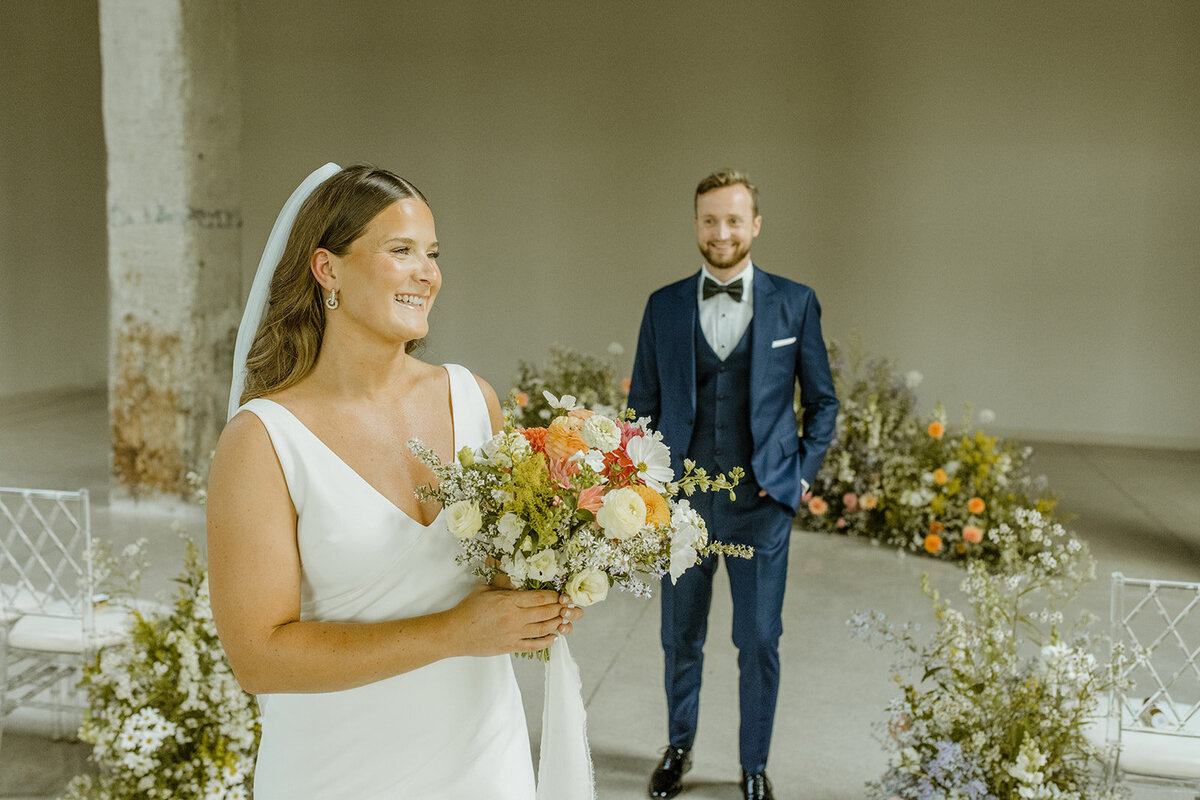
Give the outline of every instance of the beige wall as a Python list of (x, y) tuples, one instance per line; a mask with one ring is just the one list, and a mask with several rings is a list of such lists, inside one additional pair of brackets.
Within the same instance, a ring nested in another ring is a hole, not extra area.
[(815, 287), (824, 304), (826, 334), (844, 340), (857, 325), (869, 350), (924, 373), (923, 401), (993, 408), (1002, 427), (1042, 437), (1200, 445), (1200, 358), (1200, 110), (1200, 3), (771, 3), (477, 3), (309, 2), (282, 16), (273, 2), (243, 3), (247, 271), (284, 196), (305, 172), (325, 160), (373, 160), (411, 178), (430, 195), (438, 222), (447, 275), (428, 356), (467, 363), (504, 391), (520, 357), (538, 359), (553, 341), (601, 352), (614, 339), (632, 351), (644, 299), (651, 290), (698, 267), (690, 220), (693, 184), (712, 168), (728, 164), (748, 169), (761, 185), (764, 225), (754, 256), (766, 267)]
[[(631, 351), (646, 294), (699, 266), (691, 228), (691, 190), (709, 169), (728, 164), (749, 170), (761, 186), (764, 226), (754, 254), (765, 267), (814, 286), (823, 302), (827, 335), (843, 339), (857, 326), (870, 350), (924, 373), (923, 400), (994, 408), (1001, 426), (1045, 438), (1200, 445), (1200, 358), (1200, 110), (1200, 4), (1185, 2), (803, 3), (443, 2), (242, 0), (244, 290), (274, 214), (298, 179), (325, 160), (371, 160), (413, 179), (431, 197), (443, 245), (445, 277), (428, 358), (465, 362), (504, 391), (519, 358), (539, 359), (553, 341), (600, 353), (614, 339)], [(0, 393), (104, 380), (104, 175), (94, 3), (1, 0), (0, 172)], [(71, 187), (69, 225), (59, 224), (63, 187)]]
[(100, 100), (100, 65), (97, 3), (93, 0), (0, 0), (0, 396), (63, 388), (103, 385), (107, 372), (108, 285), (106, 267), (105, 162)]

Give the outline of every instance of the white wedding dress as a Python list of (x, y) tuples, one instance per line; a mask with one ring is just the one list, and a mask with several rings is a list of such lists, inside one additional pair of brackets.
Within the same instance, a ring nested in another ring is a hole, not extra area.
[[(263, 730), (254, 783), (255, 800), (379, 800), (460, 799), (533, 800), (535, 789), (525, 716), (509, 655), (486, 658), (449, 658), (407, 673), (349, 690), (325, 693), (259, 695)], [(277, 453), (298, 517), (298, 543), (302, 566), (301, 619), (369, 622), (412, 617), (445, 610), (457, 604), (479, 579), (454, 562), (458, 548), (441, 515), (425, 528), (369, 485), (283, 406), (267, 399), (254, 399), (242, 406), (262, 419)], [(455, 448), (480, 446), (492, 433), (483, 394), (471, 373), (462, 366), (448, 365)]]

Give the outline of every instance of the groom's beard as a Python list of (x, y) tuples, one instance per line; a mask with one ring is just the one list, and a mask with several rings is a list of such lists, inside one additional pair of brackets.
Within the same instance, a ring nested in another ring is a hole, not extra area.
[(739, 263), (749, 255), (750, 247), (748, 243), (737, 242), (734, 247), (724, 253), (720, 253), (715, 250), (713, 243), (707, 243), (699, 246), (700, 251), (708, 264), (715, 269), (727, 269)]

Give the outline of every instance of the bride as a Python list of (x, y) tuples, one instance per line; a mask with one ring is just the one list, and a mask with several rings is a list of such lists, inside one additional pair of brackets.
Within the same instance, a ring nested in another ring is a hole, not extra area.
[(535, 791), (524, 711), (507, 653), (545, 649), (583, 613), (554, 591), (519, 591), (481, 584), (454, 560), (458, 550), (437, 506), (418, 502), (413, 489), (435, 479), (405, 445), (417, 437), (448, 461), (461, 446), (480, 446), (502, 423), (494, 389), (462, 367), (426, 365), (411, 352), (428, 330), (428, 316), (442, 283), (433, 215), (419, 190), (385, 169), (325, 166), (296, 191), (276, 223), (243, 321), (242, 346), (256, 330), (243, 367), (238, 356), (231, 407), (237, 410), (221, 436), (213, 461), (207, 508), (207, 530), (212, 608), (221, 641), (239, 683), (260, 700), (263, 730), (253, 789), (257, 800), (317, 798), (531, 798)]

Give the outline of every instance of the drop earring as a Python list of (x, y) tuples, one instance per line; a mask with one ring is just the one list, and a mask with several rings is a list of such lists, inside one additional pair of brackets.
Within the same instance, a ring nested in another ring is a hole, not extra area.
[(337, 297), (337, 291), (336, 288), (331, 290), (329, 297), (325, 302), (325, 305), (330, 309), (336, 309), (339, 305), (339, 301)]

